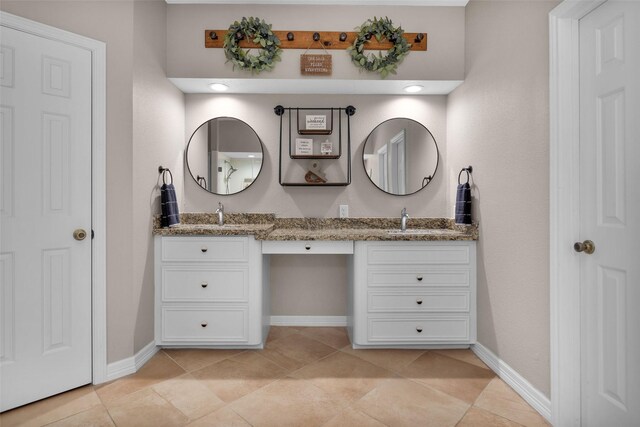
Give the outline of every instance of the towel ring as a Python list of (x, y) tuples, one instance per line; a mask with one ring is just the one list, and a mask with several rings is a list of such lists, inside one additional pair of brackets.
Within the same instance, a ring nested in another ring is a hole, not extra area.
[(170, 183), (168, 184), (173, 184), (173, 177), (171, 172), (169, 168), (165, 168), (161, 166), (158, 169), (159, 173), (163, 174), (162, 175), (163, 184), (167, 185), (166, 178), (166, 173), (168, 172), (170, 179)]
[(461, 182), (460, 183), (461, 174), (464, 172), (466, 172), (467, 178), (466, 183), (468, 184), (470, 180), (470, 175), (472, 172), (472, 166), (469, 166), (469, 167), (461, 169), (458, 176), (458, 183), (460, 186)]

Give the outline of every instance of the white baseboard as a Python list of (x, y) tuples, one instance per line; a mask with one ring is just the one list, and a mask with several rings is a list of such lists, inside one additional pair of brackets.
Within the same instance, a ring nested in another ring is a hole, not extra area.
[(347, 326), (347, 320), (346, 316), (270, 316), (270, 324), (273, 326), (293, 326), (316, 327), (343, 327)]
[(107, 366), (107, 372), (105, 382), (114, 380), (121, 377), (137, 372), (144, 364), (154, 356), (159, 349), (153, 340), (133, 356), (116, 362), (110, 363)]
[(551, 422), (551, 403), (549, 399), (516, 371), (487, 348), (479, 343), (477, 343), (471, 346), (472, 351), (488, 366), (506, 383), (512, 388), (531, 406), (542, 416), (549, 422)]

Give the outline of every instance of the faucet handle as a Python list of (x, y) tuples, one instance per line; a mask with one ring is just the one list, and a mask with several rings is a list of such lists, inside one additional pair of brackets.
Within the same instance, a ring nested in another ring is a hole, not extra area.
[(407, 212), (406, 207), (404, 207), (401, 212), (401, 215), (404, 216), (408, 216)]
[(220, 201), (218, 204), (218, 210), (220, 211), (224, 211), (224, 207), (222, 203)]

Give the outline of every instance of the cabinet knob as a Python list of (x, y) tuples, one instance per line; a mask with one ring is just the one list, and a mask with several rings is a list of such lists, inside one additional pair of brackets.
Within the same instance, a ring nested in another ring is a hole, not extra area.
[(206, 246), (202, 246), (201, 248), (201, 252), (204, 253), (205, 253), (209, 250), (208, 249)]
[(208, 283), (206, 282), (202, 282), (201, 285), (202, 288), (206, 288), (208, 285)]
[(421, 326), (417, 326), (416, 329), (417, 332), (420, 333), (424, 330), (423, 329)]
[(208, 324), (208, 323), (203, 321), (202, 323), (201, 321), (201, 326), (202, 328), (206, 328)]
[(307, 244), (306, 246), (305, 244), (305, 249), (308, 250), (312, 249), (311, 248), (311, 246)]
[(421, 298), (418, 298), (416, 301), (417, 304), (420, 305), (424, 302), (423, 301)]
[(419, 275), (416, 277), (417, 281), (421, 281), (423, 280), (423, 276)]

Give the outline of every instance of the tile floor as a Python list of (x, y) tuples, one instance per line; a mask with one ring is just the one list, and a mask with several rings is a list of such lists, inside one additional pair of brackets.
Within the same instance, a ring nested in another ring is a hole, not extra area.
[(272, 327), (265, 350), (230, 350), (168, 349), (160, 351), (137, 373), (99, 386), (87, 386), (0, 414), (0, 426), (185, 426), (324, 426), (328, 427), (387, 426), (543, 426), (548, 424), (469, 350), (355, 350), (351, 348), (344, 328), (306, 328)]

